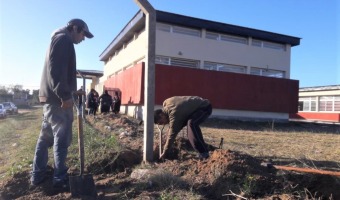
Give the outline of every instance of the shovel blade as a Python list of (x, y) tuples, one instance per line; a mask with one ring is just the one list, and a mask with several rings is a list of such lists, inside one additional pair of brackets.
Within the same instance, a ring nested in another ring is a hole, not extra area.
[(80, 197), (84, 196), (95, 197), (97, 196), (97, 194), (94, 182), (92, 175), (88, 174), (89, 175), (71, 176), (69, 177), (70, 189), (72, 197)]

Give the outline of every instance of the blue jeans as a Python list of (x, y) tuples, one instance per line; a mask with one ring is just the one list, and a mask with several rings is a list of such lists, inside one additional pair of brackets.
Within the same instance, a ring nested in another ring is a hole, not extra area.
[(45, 178), (46, 174), (48, 159), (48, 148), (53, 146), (54, 158), (54, 168), (53, 183), (64, 181), (67, 177), (67, 172), (68, 168), (65, 164), (69, 147), (71, 143), (72, 139), (73, 108), (63, 109), (58, 105), (45, 104), (43, 108), (43, 120), (41, 129), (39, 137), (37, 141), (33, 163), (33, 165), (31, 181), (33, 184), (41, 182)]

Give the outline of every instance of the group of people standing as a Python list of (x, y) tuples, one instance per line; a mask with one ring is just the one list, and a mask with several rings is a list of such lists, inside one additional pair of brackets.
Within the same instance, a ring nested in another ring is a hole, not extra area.
[(87, 107), (89, 110), (89, 114), (91, 114), (95, 116), (98, 110), (99, 105), (100, 107), (100, 112), (102, 113), (106, 113), (110, 112), (110, 108), (114, 114), (115, 114), (119, 113), (120, 109), (121, 101), (119, 94), (116, 90), (114, 95), (113, 97), (109, 94), (107, 90), (105, 90), (103, 94), (99, 96), (97, 91), (93, 89), (92, 88), (90, 92), (87, 96), (87, 100), (86, 103)]

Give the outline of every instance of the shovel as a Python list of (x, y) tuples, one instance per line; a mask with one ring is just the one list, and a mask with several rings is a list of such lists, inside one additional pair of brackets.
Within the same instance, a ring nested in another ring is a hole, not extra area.
[[(95, 197), (98, 195), (97, 194), (93, 178), (94, 177), (90, 174), (85, 175), (84, 172), (84, 148), (83, 127), (83, 120), (81, 114), (81, 110), (77, 104), (77, 102), (73, 97), (73, 101), (77, 111), (78, 133), (79, 154), (80, 160), (80, 175), (78, 176), (71, 176), (69, 177), (70, 189), (72, 197), (79, 197), (86, 196)], [(78, 92), (74, 93), (78, 96), (80, 95), (84, 95), (86, 93), (82, 92)]]
[(164, 128), (164, 124), (161, 130), (158, 125), (157, 123), (157, 127), (159, 131), (159, 158), (161, 156), (163, 152), (162, 151), (162, 133)]

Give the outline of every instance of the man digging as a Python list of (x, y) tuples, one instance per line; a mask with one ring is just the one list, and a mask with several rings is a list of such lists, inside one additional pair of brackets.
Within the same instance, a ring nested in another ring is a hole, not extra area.
[(169, 124), (168, 136), (162, 153), (161, 152), (160, 159), (169, 157), (170, 148), (171, 149), (177, 135), (183, 127), (187, 126), (188, 139), (193, 148), (199, 153), (198, 156), (201, 159), (205, 159), (209, 157), (208, 149), (206, 144), (204, 141), (201, 130), (199, 126), (202, 123), (211, 115), (212, 111), (212, 107), (209, 100), (196, 96), (175, 96), (165, 100), (163, 103), (163, 109), (158, 109), (154, 111), (154, 123), (160, 125)]

